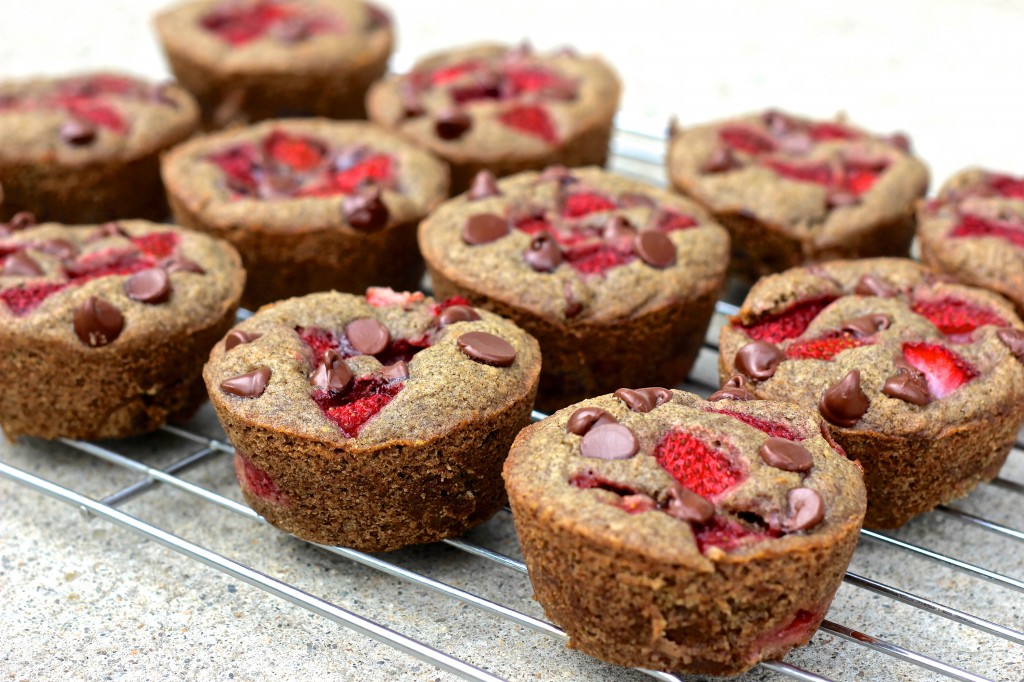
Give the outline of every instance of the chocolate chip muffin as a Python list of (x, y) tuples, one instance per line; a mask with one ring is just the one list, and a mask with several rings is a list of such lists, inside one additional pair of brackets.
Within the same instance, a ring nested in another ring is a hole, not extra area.
[(58, 78), (0, 82), (0, 181), (5, 186), (6, 202), (0, 209), (0, 221), (27, 210), (40, 220), (82, 224), (124, 218), (164, 219), (167, 207), (159, 175), (159, 153), (190, 136), (198, 127), (198, 109), (188, 92), (173, 84), (155, 84), (122, 74), (101, 72)]
[(483, 44), (437, 53), (418, 62), (410, 73), (387, 78), (374, 85), (366, 98), (370, 119), (426, 147), (451, 164), (453, 195), (467, 190), (478, 171), (486, 169), (499, 177), (556, 164), (569, 166), (604, 165), (621, 88), (617, 75), (599, 57), (583, 57), (568, 49), (538, 55), (526, 44), (515, 47), (492, 44)]
[(156, 16), (155, 27), (176, 78), (198, 99), (206, 128), (249, 123), (286, 116), (319, 116), (348, 119), (365, 118), (364, 97), (370, 84), (384, 75), (393, 46), (394, 32), (390, 16), (376, 5), (358, 0), (198, 0), (176, 5)]
[(226, 239), (236, 245), (251, 276), (242, 303), (249, 308), (291, 296), (332, 289), (358, 293), (375, 284), (414, 289), (422, 276), (423, 264), (415, 244), (416, 223), (447, 195), (448, 177), (444, 163), (395, 135), (367, 123), (293, 119), (267, 122), (197, 138), (172, 150), (164, 157), (162, 171), (176, 222)]
[(539, 340), (544, 357), (538, 406), (546, 411), (626, 385), (682, 381), (698, 351), (725, 276), (728, 257), (728, 235), (696, 205), (662, 190), (594, 168), (575, 169), (553, 168), (542, 173), (526, 172), (496, 183), (490, 175), (482, 172), (470, 193), (448, 201), (419, 226), (419, 243), (438, 296), (460, 296), (516, 322)]
[(511, 323), (456, 298), (437, 303), (421, 294), (374, 288), (364, 298), (330, 291), (268, 305), (235, 328), (213, 351), (203, 374), (215, 409), (236, 451), (235, 467), (247, 503), (272, 524), (311, 542), (343, 545), (365, 551), (385, 551), (456, 536), (490, 518), (505, 502), (500, 470), (515, 434), (528, 423), (540, 371), (540, 354), (535, 340)]
[(0, 346), (5, 350), (0, 356), (0, 424), (9, 440), (24, 436), (96, 439), (129, 436), (153, 430), (170, 419), (189, 416), (206, 397), (200, 371), (211, 348), (232, 325), (245, 278), (237, 252), (227, 243), (188, 231), (135, 220), (72, 228), (54, 224), (32, 226), (23, 218), (20, 222), (0, 226)]
[(673, 125), (667, 158), (671, 186), (702, 204), (731, 232), (733, 247), (733, 271), (751, 279), (805, 263), (837, 259), (882, 256), (906, 256), (915, 231), (914, 204), (928, 189), (928, 169), (910, 153), (906, 135), (883, 137), (859, 129), (842, 120), (820, 122), (770, 110), (764, 113), (684, 129)]
[(864, 484), (858, 467), (832, 445), (817, 413), (795, 405), (755, 400), (739, 381), (707, 402), (691, 394), (659, 388), (624, 389), (568, 407), (519, 433), (503, 470), (516, 527), (537, 600), (570, 637), (569, 646), (614, 663), (672, 672), (720, 675), (738, 674), (762, 660), (781, 658), (794, 646), (807, 643), (824, 617), (855, 548), (866, 505)]
[(936, 199), (918, 205), (918, 234), (922, 260), (932, 267), (964, 283), (993, 290), (1007, 297), (1015, 304), (1018, 315), (1024, 315), (1024, 179), (975, 168), (957, 173), (944, 185)]
[(860, 261), (841, 261), (792, 270), (763, 279), (753, 287), (736, 317), (721, 330), (720, 371), (723, 380), (737, 373), (749, 379), (749, 390), (761, 398), (790, 400), (821, 411), (835, 440), (864, 467), (869, 503), (865, 525), (876, 528), (894, 528), (940, 504), (964, 496), (979, 483), (994, 478), (1006, 458), (1024, 418), (1024, 325), (1006, 300), (990, 292), (948, 282), (915, 262), (898, 259), (871, 259)]

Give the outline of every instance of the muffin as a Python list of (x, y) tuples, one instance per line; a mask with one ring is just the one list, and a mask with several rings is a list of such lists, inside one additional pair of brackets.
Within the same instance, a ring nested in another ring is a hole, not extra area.
[(528, 423), (539, 375), (540, 355), (535, 340), (511, 323), (456, 299), (437, 303), (421, 294), (374, 288), (363, 297), (333, 292), (313, 294), (268, 305), (235, 328), (213, 351), (203, 373), (217, 414), (236, 450), (235, 467), (245, 500), (271, 524), (309, 541), (372, 551), (385, 551), (456, 536), (490, 518), (507, 500), (500, 479), (501, 467), (515, 434)]
[(447, 195), (448, 177), (444, 164), (401, 138), (370, 124), (312, 119), (272, 121), (201, 137), (177, 147), (164, 157), (162, 170), (175, 220), (180, 224), (224, 238), (237, 247), (251, 276), (242, 303), (250, 308), (287, 297), (331, 289), (358, 293), (375, 284), (415, 289), (424, 269), (415, 241), (416, 223)]
[(855, 548), (865, 509), (865, 492), (859, 468), (830, 444), (819, 417), (812, 411), (790, 404), (755, 400), (738, 384), (706, 401), (691, 394), (659, 388), (625, 389), (571, 406), (519, 433), (503, 470), (516, 528), (537, 600), (570, 637), (569, 646), (612, 663), (680, 673), (734, 675), (763, 660), (781, 658), (794, 646), (807, 643), (824, 617)]
[(842, 120), (819, 122), (770, 110), (764, 113), (683, 129), (673, 125), (666, 159), (672, 187), (705, 206), (732, 234), (734, 272), (750, 279), (806, 263), (846, 258), (907, 255), (915, 230), (914, 204), (928, 189), (928, 169), (910, 153), (906, 135), (883, 137), (861, 130)]
[(1024, 418), (1024, 326), (1007, 300), (990, 292), (945, 281), (920, 264), (898, 258), (836, 262), (796, 269), (760, 280), (752, 289), (736, 317), (720, 333), (720, 375), (724, 379), (738, 373), (749, 379), (749, 390), (760, 398), (789, 400), (820, 411), (837, 443), (864, 467), (868, 496), (867, 527), (894, 528), (942, 503), (964, 496), (979, 483), (993, 479), (1005, 460)]
[(5, 203), (0, 209), (0, 221), (23, 211), (33, 212), (39, 220), (83, 224), (123, 218), (164, 219), (167, 207), (159, 175), (159, 153), (190, 136), (198, 126), (198, 109), (186, 91), (174, 84), (155, 84), (122, 74), (101, 72), (58, 78), (44, 78), (0, 82), (0, 178), (5, 190)]
[(918, 234), (922, 260), (934, 269), (952, 276), (964, 283), (998, 292), (1013, 302), (1019, 315), (1024, 315), (1024, 179), (975, 168), (957, 173), (944, 185), (936, 199), (918, 205)]
[(155, 28), (175, 76), (198, 99), (206, 128), (249, 123), (286, 116), (317, 116), (348, 119), (365, 118), (364, 97), (370, 84), (384, 75), (395, 38), (390, 16), (375, 5), (357, 0), (199, 0), (174, 6), (155, 17)]
[(568, 49), (540, 55), (525, 44), (515, 47), (493, 44), (480, 44), (431, 55), (417, 63), (410, 73), (387, 78), (372, 86), (366, 101), (370, 119), (431, 150), (451, 165), (453, 195), (467, 190), (478, 171), (486, 169), (498, 177), (557, 164), (569, 166), (604, 165), (621, 88), (616, 73), (598, 57), (583, 57)]
[(184, 230), (138, 220), (84, 227), (7, 225), (0, 230), (0, 363), (0, 425), (10, 441), (22, 436), (95, 439), (129, 436), (153, 430), (170, 419), (189, 417), (206, 397), (200, 371), (211, 348), (232, 325), (245, 278), (237, 252), (227, 243)]
[(471, 192), (447, 202), (420, 224), (419, 241), (436, 292), (441, 297), (459, 296), (516, 322), (539, 340), (544, 358), (538, 407), (547, 411), (627, 385), (680, 382), (686, 375), (698, 351), (727, 271), (728, 235), (697, 204), (644, 184), (594, 168), (575, 169), (553, 168), (542, 173), (526, 172), (496, 183), (483, 172)]

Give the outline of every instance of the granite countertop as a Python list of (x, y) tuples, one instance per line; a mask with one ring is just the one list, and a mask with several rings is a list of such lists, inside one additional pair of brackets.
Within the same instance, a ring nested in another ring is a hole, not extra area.
[[(963, 166), (981, 164), (1022, 174), (1023, 96), (1015, 80), (1024, 5), (1008, 1), (916, 0), (835, 4), (804, 0), (778, 5), (749, 0), (668, 5), (650, 0), (629, 3), (510, 1), (478, 3), (391, 1), (401, 41), (393, 65), (400, 70), (429, 50), (478, 38), (529, 39), (540, 48), (573, 42), (583, 52), (601, 52), (619, 68), (627, 87), (619, 126), (659, 134), (672, 114), (684, 125), (770, 106), (821, 117), (842, 110), (869, 129), (907, 131), (933, 171), (933, 186)], [(0, 680), (280, 679), (447, 680), (455, 677), (94, 517), (0, 478)], [(641, 680), (650, 678), (565, 650), (559, 642), (336, 556), (173, 489), (162, 488), (123, 505), (124, 511), (510, 680)], [(6, 77), (118, 65), (156, 78), (167, 74), (148, 22), (160, 0), (38, 1), (0, 4), (0, 73)], [(828, 618), (1001, 682), (1019, 682), (1024, 674), (1024, 647), (930, 615), (845, 583)], [(1020, 592), (963, 574), (890, 546), (863, 540), (850, 571), (1024, 631), (1024, 599)], [(540, 618), (526, 576), (439, 544), (385, 555), (384, 559)], [(62, 444), (28, 439), (15, 445), (0, 442), (0, 461), (99, 499), (139, 478)], [(1024, 581), (1024, 553), (1019, 542), (933, 512), (908, 524), (895, 536)], [(786, 661), (837, 680), (932, 680), (939, 676), (820, 631), (810, 646), (792, 653)], [(985, 485), (955, 507), (1020, 529), (1021, 494)], [(156, 467), (196, 447), (163, 433), (111, 444), (117, 450)], [(188, 480), (239, 501), (229, 457), (217, 455), (185, 475)], [(509, 517), (503, 512), (467, 539), (518, 558)], [(197, 433), (222, 436), (208, 405), (188, 426)], [(1024, 484), (1024, 453), (1013, 452), (1003, 477)], [(714, 381), (714, 357), (704, 354), (693, 374), (699, 381)], [(741, 680), (786, 679), (761, 668)]]

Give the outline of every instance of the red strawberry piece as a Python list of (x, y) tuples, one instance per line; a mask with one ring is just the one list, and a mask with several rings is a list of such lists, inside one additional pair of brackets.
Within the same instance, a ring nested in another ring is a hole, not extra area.
[(566, 198), (562, 211), (563, 218), (577, 218), (597, 212), (614, 210), (616, 206), (612, 200), (604, 195), (593, 192), (582, 191), (571, 194)]
[(923, 343), (903, 343), (903, 355), (908, 364), (925, 375), (930, 392), (934, 398), (941, 399), (978, 376), (977, 370), (961, 357), (944, 346)]
[(871, 344), (866, 340), (848, 332), (840, 332), (814, 339), (796, 341), (786, 349), (786, 356), (791, 359), (807, 359), (830, 360), (845, 350)]
[(425, 295), (421, 292), (397, 292), (392, 289), (385, 287), (369, 287), (366, 293), (367, 302), (374, 307), (383, 307), (393, 305), (399, 305), (408, 310), (415, 304), (424, 300)]
[(1002, 220), (988, 219), (970, 214), (964, 214), (957, 225), (950, 233), (950, 237), (994, 237), (1002, 239), (1020, 248), (1024, 248), (1024, 220)]
[(66, 108), (75, 118), (122, 134), (128, 130), (127, 122), (112, 106), (88, 100), (74, 100), (67, 103)]
[(385, 407), (404, 387), (403, 383), (386, 381), (380, 377), (360, 377), (349, 384), (346, 389), (336, 394), (316, 391), (313, 398), (320, 406), (326, 417), (335, 423), (347, 438), (357, 437), (363, 427)]
[(657, 228), (661, 231), (667, 233), (679, 230), (691, 228), (698, 224), (697, 220), (691, 216), (668, 210), (663, 210), (660, 214), (657, 220)]
[(321, 144), (313, 140), (299, 136), (292, 135), (276, 129), (263, 142), (265, 154), (274, 160), (284, 164), (297, 171), (308, 171), (318, 166), (323, 162), (326, 151)]
[(123, 95), (137, 93), (142, 89), (137, 81), (131, 78), (108, 74), (104, 74), (75, 80), (67, 83), (67, 92), (68, 96), (92, 97), (110, 94)]
[(401, 361), (407, 363), (419, 352), (432, 345), (427, 337), (423, 337), (418, 339), (396, 339), (391, 341), (385, 350), (374, 356), (384, 365), (390, 365)]
[(253, 170), (257, 165), (257, 153), (253, 145), (242, 145), (208, 156), (207, 160), (216, 165), (223, 171), (229, 182), (229, 186), (235, 191), (253, 192), (256, 184), (253, 175)]
[(545, 232), (549, 233), (553, 231), (552, 226), (543, 215), (527, 215), (517, 220), (514, 224), (515, 228), (532, 236)]
[(888, 167), (888, 162), (884, 160), (873, 162), (863, 162), (846, 160), (843, 166), (843, 174), (842, 188), (857, 196), (864, 194), (872, 188), (880, 176)]
[(333, 178), (333, 184), (341, 193), (352, 193), (363, 183), (367, 181), (375, 182), (382, 185), (390, 185), (392, 178), (392, 161), (390, 156), (383, 154), (375, 154), (366, 157), (351, 167), (334, 173)]
[(1016, 178), (1006, 175), (993, 175), (988, 178), (988, 184), (1001, 196), (1011, 198), (1024, 199), (1024, 178)]
[(431, 313), (435, 316), (437, 316), (445, 310), (453, 306), (461, 306), (472, 307), (471, 303), (464, 297), (457, 295), (448, 298), (439, 303), (434, 303), (431, 307)]
[(766, 160), (765, 165), (779, 175), (791, 180), (806, 182), (827, 186), (833, 184), (834, 180), (833, 172), (830, 166), (826, 164), (796, 164), (778, 160)]
[(719, 138), (731, 148), (754, 155), (775, 151), (776, 145), (769, 137), (752, 128), (740, 125), (730, 125), (722, 127), (719, 131)]
[(144, 254), (152, 258), (160, 259), (168, 257), (172, 255), (177, 247), (180, 239), (179, 235), (173, 232), (152, 232), (142, 236), (131, 238), (131, 240)]
[(141, 257), (137, 250), (110, 248), (82, 255), (74, 261), (64, 265), (64, 272), (77, 284), (102, 277), (113, 275), (126, 275), (135, 273), (153, 266), (156, 262), (152, 259)]
[(37, 307), (48, 297), (66, 287), (65, 283), (48, 283), (25, 284), (0, 291), (0, 297), (16, 317), (23, 317)]
[(477, 69), (481, 66), (480, 62), (471, 59), (470, 61), (462, 62), (438, 69), (431, 72), (427, 78), (432, 85), (443, 85), (452, 82)]
[(216, 34), (222, 39), (234, 46), (242, 45), (263, 36), (271, 27), (292, 15), (295, 11), (270, 0), (263, 0), (255, 3), (236, 3), (223, 6), (203, 16), (200, 21), (203, 27)]
[(703, 497), (711, 499), (743, 481), (746, 477), (745, 473), (724, 450), (714, 448), (688, 432), (674, 429), (665, 434), (655, 449), (654, 456), (658, 463), (681, 484), (689, 490)]
[(498, 116), (499, 121), (508, 127), (538, 138), (549, 143), (555, 143), (558, 139), (555, 125), (547, 111), (544, 107), (537, 105), (520, 105), (508, 109)]
[(1009, 324), (990, 309), (979, 306), (964, 300), (948, 297), (939, 299), (925, 300), (915, 300), (912, 305), (912, 310), (930, 321), (945, 335), (954, 337), (964, 335), (984, 325), (991, 325), (999, 327), (1005, 327)]
[(828, 296), (797, 303), (781, 313), (766, 316), (747, 326), (742, 327), (750, 338), (771, 343), (778, 343), (784, 340), (796, 337), (803, 333), (814, 318), (835, 299)]
[(726, 410), (706, 410), (709, 412), (729, 416), (753, 427), (773, 437), (783, 438), (788, 440), (797, 441), (804, 440), (805, 436), (786, 424), (761, 419), (752, 415)]
[(572, 267), (582, 274), (603, 274), (612, 268), (626, 264), (635, 260), (635, 256), (631, 254), (625, 254), (606, 244), (597, 243), (571, 248), (564, 252), (563, 257)]
[(807, 132), (814, 141), (839, 140), (851, 140), (860, 138), (861, 134), (858, 132), (840, 124), (832, 122), (821, 122), (812, 124), (807, 128)]
[(333, 332), (315, 327), (304, 328), (302, 327), (297, 327), (296, 332), (309, 348), (315, 361), (319, 361), (327, 350), (337, 350), (339, 346), (339, 337)]
[(597, 488), (609, 491), (621, 496), (625, 496), (632, 495), (638, 492), (633, 488), (628, 485), (619, 483), (600, 475), (592, 470), (587, 469), (572, 476), (569, 481), (570, 484), (582, 489), (590, 489)]
[(755, 531), (734, 520), (715, 515), (708, 523), (693, 526), (693, 530), (698, 549), (704, 554), (709, 547), (717, 547), (725, 551), (729, 551), (738, 547), (772, 537), (772, 535), (763, 532)]
[(250, 493), (262, 499), (275, 504), (288, 505), (288, 499), (276, 484), (265, 471), (257, 467), (244, 455), (236, 449), (234, 461), (236, 476), (240, 482), (247, 488)]

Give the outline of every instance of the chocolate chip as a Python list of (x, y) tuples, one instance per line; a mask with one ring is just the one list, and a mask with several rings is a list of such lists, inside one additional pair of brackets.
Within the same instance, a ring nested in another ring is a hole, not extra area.
[(247, 344), (261, 337), (261, 333), (248, 332), (240, 329), (234, 329), (225, 338), (224, 345), (225, 351), (229, 351), (239, 345)]
[(554, 165), (546, 168), (537, 178), (537, 182), (556, 181), (563, 187), (576, 183), (578, 180), (567, 167), (560, 165)]
[(479, 363), (501, 367), (508, 367), (514, 363), (516, 356), (516, 351), (514, 347), (503, 339), (487, 332), (468, 332), (458, 338), (457, 343), (461, 351), (471, 359)]
[(766, 440), (759, 449), (758, 453), (763, 462), (768, 465), (785, 471), (796, 472), (805, 472), (811, 469), (813, 462), (811, 454), (807, 448), (800, 444), (791, 440), (775, 437), (771, 437)]
[(723, 146), (718, 146), (704, 162), (699, 169), (702, 174), (716, 174), (732, 170), (741, 166), (730, 148)]
[(916, 369), (908, 366), (900, 366), (896, 374), (888, 378), (882, 387), (882, 393), (888, 396), (921, 406), (928, 404), (931, 399), (926, 378), (923, 373)]
[(160, 263), (167, 273), (182, 272), (189, 272), (199, 274), (205, 274), (205, 270), (197, 263), (187, 258), (180, 256), (173, 256), (165, 259)]
[(787, 517), (783, 524), (784, 529), (788, 532), (802, 531), (814, 527), (824, 519), (824, 506), (822, 498), (817, 491), (807, 488), (796, 488), (789, 491), (787, 497)]
[(94, 296), (84, 301), (76, 310), (73, 317), (73, 326), (76, 334), (82, 342), (91, 347), (98, 347), (106, 345), (117, 339), (123, 329), (124, 319), (120, 311), (113, 305)]
[(361, 190), (356, 194), (346, 197), (342, 203), (342, 214), (350, 226), (357, 230), (366, 232), (378, 230), (384, 227), (388, 224), (390, 217), (387, 207), (381, 197), (380, 186), (372, 185)]
[(21, 211), (16, 213), (15, 213), (7, 224), (11, 229), (13, 231), (18, 231), (35, 225), (37, 221), (35, 216), (32, 212), (26, 211)]
[(315, 369), (311, 378), (311, 384), (321, 389), (333, 391), (341, 391), (350, 384), (354, 377), (353, 373), (339, 353), (333, 349), (329, 349), (324, 352), (322, 360)]
[(655, 200), (651, 197), (645, 194), (636, 192), (624, 192), (618, 196), (617, 205), (621, 208), (632, 208), (637, 207), (654, 208), (656, 204)]
[(472, 126), (472, 119), (466, 112), (460, 109), (451, 109), (438, 115), (435, 121), (435, 130), (439, 138), (446, 140), (455, 140), (461, 137), (469, 131)]
[(490, 197), (499, 196), (502, 194), (497, 186), (495, 176), (489, 170), (482, 170), (477, 173), (467, 194), (468, 199), (475, 201)]
[(99, 226), (95, 232), (89, 237), (89, 241), (97, 240), (114, 237), (128, 238), (129, 236), (118, 222), (114, 221), (110, 221)]
[(659, 231), (648, 230), (638, 233), (634, 240), (633, 247), (637, 255), (650, 266), (661, 269), (671, 266), (676, 260), (676, 247), (668, 236)]
[(632, 411), (640, 413), (647, 413), (659, 406), (672, 400), (674, 394), (669, 389), (658, 387), (636, 389), (620, 388), (613, 394), (622, 401)]
[(171, 291), (171, 286), (167, 272), (162, 268), (156, 267), (137, 272), (124, 281), (125, 294), (130, 298), (143, 303), (153, 304), (166, 301)]
[(97, 133), (96, 128), (85, 122), (75, 119), (70, 119), (63, 124), (60, 130), (60, 136), (63, 141), (74, 146), (83, 146), (91, 144), (96, 139)]
[(734, 365), (736, 370), (746, 376), (756, 381), (765, 381), (774, 375), (779, 364), (786, 359), (785, 353), (775, 345), (764, 341), (753, 341), (746, 344), (737, 351), (734, 358)]
[(406, 379), (410, 376), (410, 371), (408, 365), (405, 361), (399, 361), (391, 365), (384, 367), (381, 372), (381, 376), (388, 381), (394, 381)]
[(860, 277), (854, 289), (855, 294), (863, 296), (876, 296), (884, 298), (889, 298), (897, 295), (898, 290), (873, 274), (865, 274)]
[(623, 253), (630, 253), (633, 249), (633, 242), (637, 235), (637, 231), (629, 221), (622, 216), (614, 215), (609, 217), (604, 226), (602, 232), (602, 238), (617, 250)]
[(345, 335), (349, 342), (356, 351), (365, 355), (375, 355), (386, 349), (390, 341), (390, 332), (384, 325), (374, 318), (361, 318), (349, 322), (345, 327)]
[(627, 459), (633, 457), (639, 449), (639, 443), (634, 433), (628, 427), (617, 424), (606, 424), (592, 428), (584, 435), (580, 443), (580, 454), (585, 457), (609, 460)]
[(6, 276), (33, 277), (37, 277), (44, 274), (42, 267), (33, 259), (29, 255), (22, 251), (18, 251), (8, 256), (5, 263), (2, 274)]
[(570, 417), (567, 423), (567, 430), (573, 434), (582, 436), (586, 434), (590, 429), (600, 425), (617, 423), (617, 420), (609, 413), (603, 409), (592, 407), (586, 407), (575, 410)]
[(566, 279), (563, 283), (563, 292), (566, 303), (565, 312), (566, 319), (571, 319), (577, 316), (583, 309), (582, 303), (577, 300), (575, 296), (572, 283)]
[(819, 411), (826, 420), (833, 424), (843, 427), (850, 427), (857, 423), (866, 412), (869, 406), (869, 400), (862, 390), (861, 385), (860, 371), (854, 368), (842, 380), (825, 391), (819, 401)]
[(552, 272), (562, 263), (562, 252), (556, 240), (547, 233), (541, 233), (534, 237), (529, 248), (523, 254), (523, 258), (532, 269), (539, 272)]
[(667, 492), (666, 501), (664, 508), (665, 512), (679, 520), (699, 524), (705, 523), (711, 519), (715, 510), (714, 505), (703, 497), (678, 484), (674, 484)]
[(746, 379), (741, 375), (735, 375), (726, 381), (720, 389), (709, 396), (707, 401), (718, 401), (724, 399), (732, 399), (746, 401), (758, 399), (746, 386)]
[(79, 252), (78, 246), (67, 240), (63, 239), (52, 239), (40, 243), (35, 246), (36, 249), (49, 254), (62, 261), (70, 259), (76, 256)]
[(229, 394), (244, 398), (253, 398), (260, 397), (267, 388), (271, 375), (271, 370), (264, 365), (247, 373), (224, 380), (220, 385), (221, 390)]
[(476, 321), (481, 319), (478, 313), (472, 307), (464, 305), (452, 305), (443, 310), (439, 317), (439, 324), (442, 328), (458, 322), (472, 321)]
[(849, 332), (858, 337), (866, 337), (871, 336), (882, 330), (888, 329), (891, 324), (891, 318), (883, 314), (869, 314), (841, 322), (840, 330)]
[(481, 213), (471, 216), (464, 224), (461, 235), (464, 242), (469, 245), (474, 246), (492, 242), (509, 234), (511, 229), (507, 219), (492, 213)]
[(998, 338), (1010, 351), (1016, 357), (1024, 363), (1024, 331), (1012, 328), (1003, 328), (996, 332)]

